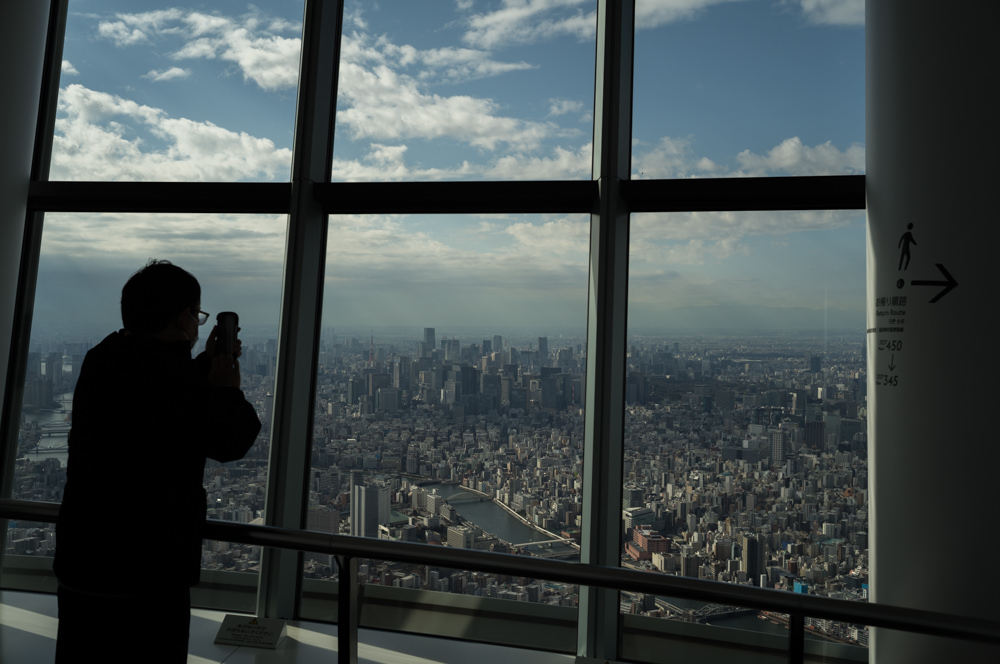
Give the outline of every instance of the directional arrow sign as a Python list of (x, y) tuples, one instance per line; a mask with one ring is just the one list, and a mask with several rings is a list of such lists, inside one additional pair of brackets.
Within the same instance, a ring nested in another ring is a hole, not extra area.
[(895, 369), (894, 358), (894, 353), (892, 356), (892, 359), (890, 360), (889, 369), (891, 371)]
[(945, 281), (925, 280), (912, 280), (911, 284), (915, 286), (940, 286), (944, 288), (931, 299), (930, 303), (936, 302), (958, 285), (958, 283), (949, 273), (942, 264), (936, 264), (936, 266), (946, 279)]

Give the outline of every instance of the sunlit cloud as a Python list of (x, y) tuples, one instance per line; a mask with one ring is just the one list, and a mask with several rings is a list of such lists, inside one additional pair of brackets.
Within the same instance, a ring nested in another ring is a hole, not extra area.
[(863, 26), (865, 18), (865, 0), (795, 0), (808, 22), (818, 25), (849, 26)]
[(458, 83), (536, 68), (533, 64), (524, 61), (516, 62), (504, 62), (493, 59), (489, 51), (477, 49), (451, 47), (420, 49), (408, 44), (396, 44), (384, 36), (374, 38), (364, 33), (356, 32), (350, 35), (345, 35), (342, 50), (346, 60), (365, 66), (381, 65), (406, 70), (415, 69), (414, 76), (424, 81), (435, 82)]
[[(756, 236), (781, 237), (796, 233), (811, 231), (825, 231), (848, 227), (859, 222), (859, 212), (851, 210), (816, 210), (806, 211), (711, 211), (633, 214), (632, 221), (633, 237), (648, 237), (650, 242), (725, 242), (726, 250), (719, 257), (724, 258), (737, 248), (731, 241)], [(709, 245), (702, 244), (697, 254), (698, 262), (712, 255), (702, 250)]]
[[(463, 38), (464, 43), (489, 49), (548, 40), (566, 36), (582, 39), (591, 38), (596, 32), (596, 14), (591, 8), (594, 4), (587, 0), (504, 0), (499, 9), (487, 13), (470, 16), (467, 20), (468, 28)], [(576, 11), (567, 13), (568, 8)]]
[(587, 110), (582, 102), (578, 100), (560, 99), (549, 99), (549, 116), (560, 116), (570, 114), (583, 113)]
[(40, 263), (38, 290), (45, 295), (36, 299), (35, 321), (73, 321), (77, 327), (96, 322), (104, 332), (117, 326), (120, 316), (117, 294), (128, 277), (152, 258), (169, 260), (194, 274), (201, 281), (203, 306), (210, 311), (225, 309), (239, 311), (244, 329), (255, 326), (275, 326), (277, 322), (286, 222), (282, 215), (189, 214), (47, 213)]
[(150, 42), (153, 36), (167, 29), (169, 25), (175, 22), (184, 15), (181, 9), (167, 9), (162, 10), (130, 14), (122, 13), (117, 14), (113, 20), (103, 20), (98, 23), (98, 35), (120, 47), (124, 47), (146, 42)]
[(542, 140), (559, 129), (554, 125), (498, 115), (499, 105), (492, 100), (465, 95), (446, 96), (422, 91), (414, 79), (382, 65), (367, 69), (354, 63), (344, 62), (341, 68), (344, 85), (341, 103), (346, 106), (338, 113), (338, 119), (355, 139), (396, 140), (406, 138), (430, 139), (448, 137), (483, 149), (492, 150), (503, 144), (523, 149), (535, 149)]
[(865, 169), (865, 150), (862, 145), (854, 144), (841, 151), (829, 141), (812, 147), (804, 145), (798, 137), (793, 137), (784, 140), (764, 155), (753, 154), (747, 149), (736, 156), (741, 168), (734, 175), (759, 176), (779, 174), (791, 175), (862, 174)]
[[(466, 18), (468, 28), (463, 38), (464, 42), (478, 47), (492, 49), (526, 43), (534, 43), (565, 37), (580, 39), (592, 39), (596, 33), (597, 15), (590, 0), (504, 0), (499, 9)], [(637, 3), (635, 22), (637, 30), (649, 29), (680, 21), (694, 19), (711, 6), (744, 0), (649, 0)]]
[(63, 74), (68, 75), (74, 76), (79, 75), (79, 71), (67, 60), (63, 60), (61, 66), (61, 70)]
[(555, 147), (549, 155), (525, 155), (519, 154), (502, 156), (485, 171), (486, 178), (500, 180), (520, 180), (583, 179), (589, 178), (591, 174), (592, 158), (591, 145), (589, 142), (578, 149)]
[(288, 177), (291, 160), (291, 150), (276, 147), (272, 140), (226, 129), (209, 122), (199, 122), (184, 118), (171, 118), (164, 111), (126, 99), (73, 84), (61, 90), (59, 105), (61, 116), (57, 119), (53, 153), (52, 180), (238, 181), (250, 179), (270, 180)]
[(477, 162), (462, 161), (447, 167), (432, 167), (415, 165), (407, 162), (408, 146), (400, 144), (391, 145), (371, 142), (363, 155), (354, 159), (334, 158), (331, 178), (335, 181), (427, 181), (472, 179), (491, 180), (553, 180), (586, 179), (591, 175), (591, 148), (589, 143), (578, 149), (554, 147), (548, 155), (531, 155), (523, 154), (505, 155)]
[(671, 137), (664, 136), (652, 147), (639, 144), (633, 147), (632, 176), (638, 179), (665, 179), (695, 177), (715, 174), (720, 169), (715, 163), (704, 157), (697, 156), (693, 149), (691, 138)]
[[(471, 219), (434, 216), (347, 215), (330, 218), (330, 238), (337, 237), (327, 248), (325, 324), (336, 325), (340, 321), (352, 324), (370, 320), (385, 324), (409, 322), (415, 318), (456, 321), (455, 309), (462, 301), (489, 299), (491, 307), (477, 314), (476, 323), (502, 324), (512, 311), (520, 312), (521, 320), (530, 311), (532, 319), (543, 325), (585, 324), (588, 223), (586, 215), (571, 218), (539, 219), (537, 215), (520, 215), (526, 219), (479, 223)], [(466, 243), (473, 240), (477, 243), (472, 248)]]
[(180, 79), (185, 79), (191, 76), (191, 70), (177, 67), (172, 67), (163, 71), (152, 70), (148, 72), (143, 77), (156, 82)]
[(236, 64), (246, 81), (251, 81), (264, 90), (278, 90), (294, 88), (297, 82), (299, 53), (301, 41), (298, 35), (298, 25), (283, 19), (266, 18), (254, 12), (238, 17), (232, 17), (173, 9), (133, 14), (117, 14), (114, 20), (101, 21), (98, 25), (98, 34), (121, 48), (144, 43), (164, 42), (171, 45), (180, 42), (170, 56), (175, 59), (216, 59)]
[(758, 177), (780, 175), (799, 175), (862, 174), (865, 168), (865, 147), (854, 143), (841, 150), (830, 141), (814, 146), (807, 146), (797, 137), (788, 138), (761, 155), (746, 149), (734, 156), (734, 163), (728, 166), (698, 155), (694, 150), (692, 138), (665, 137), (653, 146), (638, 144), (634, 149), (633, 176), (639, 179), (659, 179), (701, 177)]

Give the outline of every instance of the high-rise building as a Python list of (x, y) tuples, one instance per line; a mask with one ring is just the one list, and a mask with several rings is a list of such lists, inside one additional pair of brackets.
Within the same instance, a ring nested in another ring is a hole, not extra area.
[(376, 486), (365, 484), (355, 484), (352, 490), (350, 512), (350, 532), (351, 536), (372, 537), (378, 537), (379, 513), (379, 491)]
[(787, 451), (787, 435), (783, 430), (771, 431), (770, 440), (771, 464), (772, 468), (779, 468), (785, 462)]
[(461, 360), (460, 351), (460, 339), (446, 339), (442, 339), (441, 346), (444, 362), (457, 362)]
[(45, 375), (51, 382), (54, 390), (58, 390), (62, 382), (63, 372), (63, 356), (62, 352), (51, 352), (46, 356), (45, 367)]
[(475, 538), (475, 531), (472, 527), (459, 525), (449, 527), (447, 541), (448, 546), (459, 548), (472, 548)]
[(742, 548), (741, 557), (740, 571), (746, 574), (747, 579), (756, 584), (760, 575), (764, 568), (763, 542), (755, 535), (748, 535), (744, 534), (741, 539), (741, 544)]

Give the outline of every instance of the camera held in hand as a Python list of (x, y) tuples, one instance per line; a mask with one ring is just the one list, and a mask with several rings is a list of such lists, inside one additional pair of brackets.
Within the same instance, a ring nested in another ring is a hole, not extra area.
[(237, 337), (239, 318), (235, 312), (222, 312), (217, 315), (217, 335), (215, 351), (216, 355), (227, 355), (231, 356), (235, 355), (237, 348)]

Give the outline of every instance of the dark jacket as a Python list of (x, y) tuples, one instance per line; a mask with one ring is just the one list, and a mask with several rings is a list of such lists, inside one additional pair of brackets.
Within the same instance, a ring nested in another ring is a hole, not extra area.
[(61, 583), (81, 590), (115, 594), (150, 592), (151, 586), (194, 585), (199, 579), (202, 531), (206, 513), (206, 494), (202, 484), (206, 457), (225, 462), (241, 458), (253, 444), (261, 426), (255, 410), (237, 387), (214, 387), (206, 381), (211, 358), (203, 354), (193, 360), (187, 342), (171, 343), (115, 332), (86, 354), (74, 395), (66, 485), (57, 525), (55, 572)]

